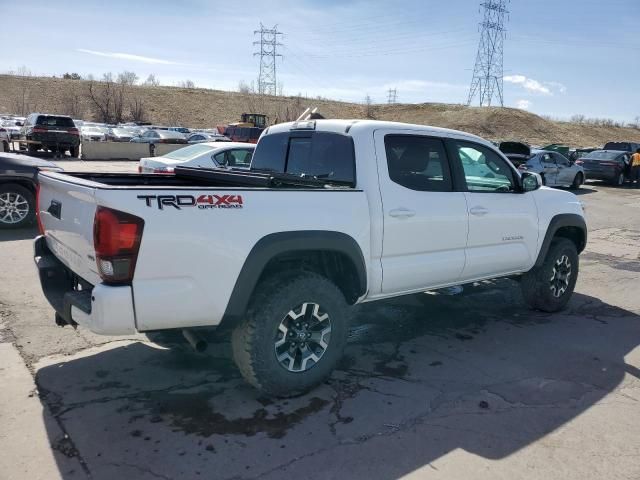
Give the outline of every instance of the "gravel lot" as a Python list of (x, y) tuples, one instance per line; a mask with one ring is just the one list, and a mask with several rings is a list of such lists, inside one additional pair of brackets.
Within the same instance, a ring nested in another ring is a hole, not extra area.
[[(367, 478), (544, 479), (640, 479), (640, 321), (640, 191), (592, 183), (579, 192), (587, 207), (590, 235), (587, 251), (583, 254), (577, 291), (565, 312), (553, 315), (530, 312), (522, 304), (517, 284), (509, 280), (481, 283), (457, 295), (421, 294), (359, 307), (354, 316), (350, 343), (341, 366), (326, 384), (305, 396), (283, 401), (262, 398), (242, 381), (229, 357), (229, 345), (212, 334), (208, 353), (194, 354), (179, 335), (167, 334), (152, 337), (112, 338), (54, 325), (52, 311), (43, 298), (32, 262), (32, 231), (0, 231), (0, 370), (4, 388), (0, 390), (0, 478), (5, 479), (130, 479)], [(60, 162), (66, 170), (136, 171), (136, 162)]]

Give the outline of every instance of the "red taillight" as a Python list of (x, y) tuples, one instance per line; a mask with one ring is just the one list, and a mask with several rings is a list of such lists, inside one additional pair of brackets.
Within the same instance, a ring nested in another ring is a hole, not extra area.
[(35, 127), (32, 129), (32, 133), (47, 133), (48, 130), (45, 128), (39, 127)]
[(98, 207), (95, 215), (94, 226), (94, 245), (98, 270), (103, 282), (110, 284), (128, 284), (132, 282), (144, 225), (144, 221), (139, 217), (120, 211), (104, 207)]
[(583, 165), (584, 163), (584, 162), (580, 160), (576, 160), (574, 163), (576, 164), (574, 165)]
[(142, 168), (139, 164), (138, 167), (138, 173), (142, 173)]
[(78, 129), (74, 127), (75, 128), (70, 128), (66, 131), (69, 133), (73, 135), (79, 135), (79, 131)]
[(40, 187), (39, 182), (36, 186), (36, 210), (35, 215), (36, 213), (37, 224), (38, 230), (40, 235), (44, 235), (45, 232), (40, 213)]

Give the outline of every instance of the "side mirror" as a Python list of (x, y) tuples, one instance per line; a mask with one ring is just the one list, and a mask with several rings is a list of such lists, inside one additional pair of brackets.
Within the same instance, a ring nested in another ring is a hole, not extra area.
[(521, 183), (523, 192), (527, 192), (534, 191), (538, 189), (542, 186), (542, 180), (541, 176), (537, 173), (533, 172), (523, 172), (521, 176)]

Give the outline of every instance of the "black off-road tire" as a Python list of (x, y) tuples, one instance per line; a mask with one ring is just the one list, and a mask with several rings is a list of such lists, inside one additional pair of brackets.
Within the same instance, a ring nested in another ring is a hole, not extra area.
[[(349, 308), (342, 293), (331, 281), (320, 275), (309, 271), (291, 274), (277, 274), (261, 282), (253, 296), (244, 320), (232, 333), (232, 348), (234, 360), (245, 380), (259, 390), (270, 396), (287, 397), (299, 395), (308, 391), (327, 379), (341, 357), (347, 341), (349, 325)], [(322, 313), (329, 314), (331, 330), (326, 349), (317, 362), (304, 371), (294, 372), (290, 371), (277, 359), (275, 346), (280, 325), (290, 312), (302, 307), (306, 303), (319, 305)]]
[(584, 175), (581, 173), (577, 173), (572, 184), (571, 183), (570, 189), (575, 190), (579, 189), (584, 182)]
[(27, 147), (27, 149), (28, 153), (32, 154), (37, 152), (39, 149), (40, 148), (36, 145), (32, 144), (28, 144)]
[[(555, 238), (548, 251), (542, 266), (534, 268), (521, 277), (521, 289), (525, 302), (533, 309), (551, 313), (561, 310), (568, 302), (574, 290), (579, 271), (579, 259), (575, 243), (565, 238)], [(555, 295), (552, 286), (554, 275), (554, 269), (559, 261), (566, 256), (570, 265), (571, 271), (565, 291), (559, 296)]]
[(9, 223), (0, 219), (0, 229), (13, 229), (22, 228), (32, 224), (35, 218), (35, 198), (33, 193), (26, 188), (17, 184), (9, 183), (0, 185), (0, 197), (5, 194), (17, 194), (26, 200), (28, 207), (28, 211), (25, 217), (21, 220), (15, 223)]
[(75, 147), (70, 147), (69, 151), (72, 158), (78, 158), (79, 156), (80, 150), (79, 146)]

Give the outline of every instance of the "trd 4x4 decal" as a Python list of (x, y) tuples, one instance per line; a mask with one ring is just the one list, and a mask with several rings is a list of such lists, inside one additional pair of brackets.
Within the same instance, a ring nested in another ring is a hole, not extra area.
[(203, 194), (198, 196), (186, 195), (138, 195), (137, 198), (145, 201), (147, 207), (151, 207), (156, 205), (158, 209), (162, 210), (166, 207), (172, 207), (179, 210), (185, 207), (196, 207), (200, 209), (233, 208), (243, 208), (243, 200), (241, 195), (225, 195)]

